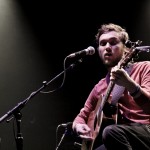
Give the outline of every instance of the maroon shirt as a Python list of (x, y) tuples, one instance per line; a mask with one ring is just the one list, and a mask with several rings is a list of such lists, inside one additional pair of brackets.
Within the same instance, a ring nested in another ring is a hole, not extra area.
[[(138, 98), (134, 99), (126, 89), (125, 89), (124, 93), (123, 93), (118, 102), (118, 110), (121, 114), (123, 116), (129, 120), (129, 121), (134, 122), (145, 124), (150, 124), (150, 99), (146, 98), (145, 96), (141, 94)], [(81, 109), (79, 113), (76, 117), (73, 122), (73, 126), (75, 126), (76, 123), (87, 123), (88, 119), (88, 117), (90, 114), (95, 108), (97, 104), (97, 102), (100, 96), (101, 95), (105, 94), (106, 90), (108, 86), (108, 83), (106, 82), (106, 78), (103, 78), (95, 85), (88, 97), (83, 108)], [(141, 86), (141, 88), (150, 93), (150, 62), (148, 61), (144, 61), (142, 62), (137, 62), (134, 64), (130, 74), (131, 78), (137, 83)]]

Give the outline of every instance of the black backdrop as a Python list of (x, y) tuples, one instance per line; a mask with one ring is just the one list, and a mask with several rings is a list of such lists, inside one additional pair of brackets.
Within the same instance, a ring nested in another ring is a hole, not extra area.
[[(95, 46), (95, 35), (99, 26), (103, 23), (113, 22), (125, 27), (129, 33), (131, 41), (142, 40), (144, 45), (150, 44), (149, 14), (147, 11), (149, 7), (148, 1), (145, 0), (131, 4), (130, 1), (93, 1), (89, 2), (85, 1), (72, 1), (68, 2), (62, 1), (56, 1), (22, 0), (14, 1), (6, 0), (2, 0), (0, 3), (1, 10), (0, 37), (0, 43), (1, 47), (0, 54), (1, 60), (0, 67), (1, 69), (0, 78), (0, 115), (3, 116), (5, 114), (20, 102), (26, 99), (32, 92), (37, 90), (42, 86), (42, 82), (51, 80), (63, 70), (63, 62), (65, 57), (71, 53), (82, 50), (90, 46)], [(22, 115), (21, 122), (21, 132), (24, 139), (23, 142), (23, 150), (42, 150), (54, 150), (57, 142), (59, 141), (61, 136), (64, 132), (64, 128), (62, 127), (57, 130), (58, 124), (72, 122), (75, 117), (84, 103), (90, 91), (97, 82), (105, 75), (106, 71), (98, 57), (97, 52), (92, 56), (88, 56), (84, 58), (82, 63), (78, 65), (73, 69), (67, 72), (65, 82), (62, 88), (52, 93), (45, 94), (39, 93), (28, 101), (28, 103), (21, 110)], [(16, 149), (15, 139), (13, 133), (14, 128), (16, 132), (16, 123), (13, 129), (13, 118), (8, 124), (5, 119), (1, 124), (0, 128), (1, 146), (2, 150)], [(46, 88), (43, 90), (50, 91), (59, 87), (62, 82), (63, 77), (62, 75), (59, 79), (55, 80)], [(149, 54), (141, 54), (140, 60), (144, 59), (149, 60)], [(69, 146), (66, 149), (74, 149), (73, 145)], [(72, 59), (68, 64), (75, 63)], [(9, 3), (4, 5), (4, 1)], [(9, 10), (5, 15), (7, 9)], [(70, 136), (70, 140), (73, 140)]]

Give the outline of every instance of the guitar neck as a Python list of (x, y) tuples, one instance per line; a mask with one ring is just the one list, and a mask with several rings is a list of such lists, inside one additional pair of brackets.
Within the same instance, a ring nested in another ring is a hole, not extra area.
[(103, 98), (102, 101), (100, 110), (101, 109), (102, 110), (106, 102), (108, 101), (110, 94), (112, 91), (115, 84), (113, 81), (110, 81), (106, 91), (106, 93)]

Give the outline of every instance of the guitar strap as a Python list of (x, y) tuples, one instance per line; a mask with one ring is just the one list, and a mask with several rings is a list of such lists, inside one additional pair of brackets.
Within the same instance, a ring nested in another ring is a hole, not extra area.
[[(116, 83), (112, 91), (112, 98), (111, 103), (112, 105), (116, 105), (116, 104), (122, 95), (125, 89), (125, 87), (117, 85)], [(126, 72), (130, 75), (133, 65), (133, 64), (130, 63), (125, 69)]]

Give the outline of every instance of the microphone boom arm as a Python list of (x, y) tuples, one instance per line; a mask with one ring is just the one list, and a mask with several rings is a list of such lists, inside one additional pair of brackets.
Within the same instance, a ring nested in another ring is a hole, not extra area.
[(82, 62), (81, 59), (79, 60), (76, 61), (78, 62), (73, 63), (67, 68), (57, 75), (51, 80), (49, 82), (43, 81), (43, 86), (42, 86), (37, 90), (33, 92), (29, 95), (29, 97), (24, 100), (20, 102), (14, 107), (1, 117), (0, 118), (0, 123), (2, 122), (9, 117), (14, 114), (18, 111), (19, 111), (25, 106), (28, 101), (40, 92), (45, 88), (56, 79), (59, 77), (65, 72), (71, 69), (72, 69), (78, 64)]

